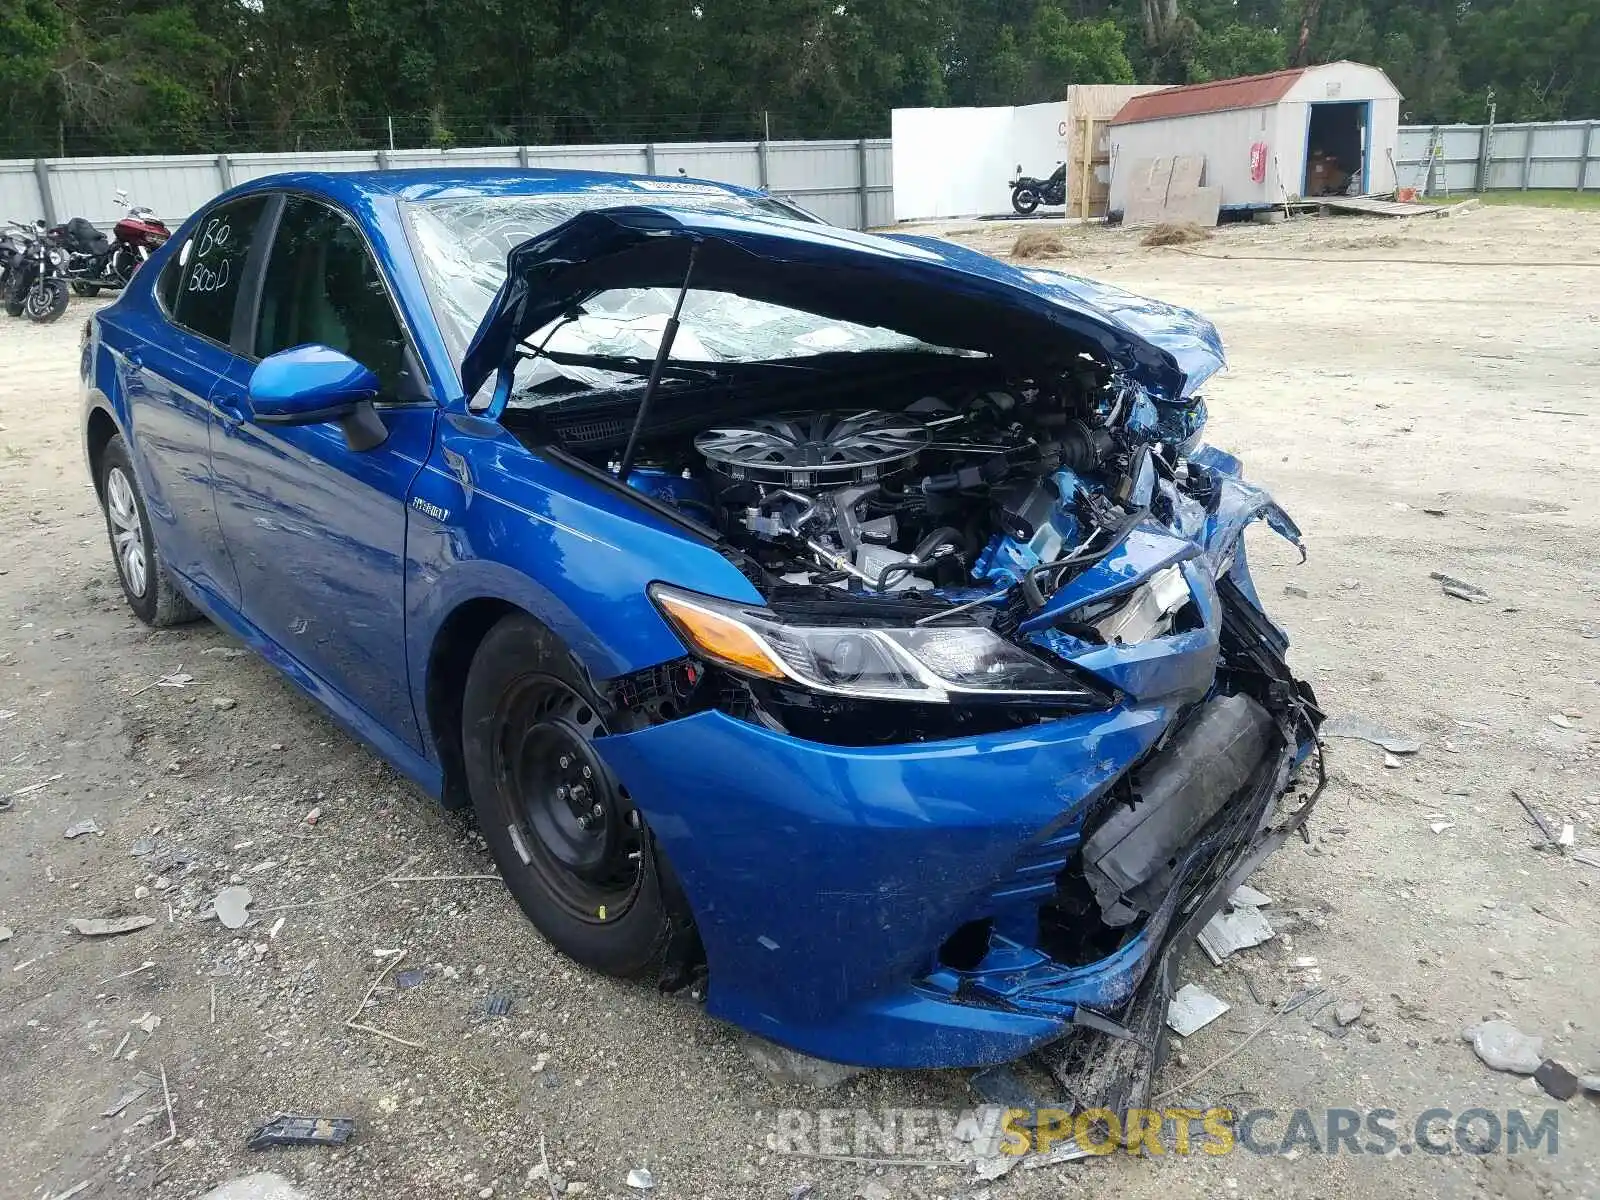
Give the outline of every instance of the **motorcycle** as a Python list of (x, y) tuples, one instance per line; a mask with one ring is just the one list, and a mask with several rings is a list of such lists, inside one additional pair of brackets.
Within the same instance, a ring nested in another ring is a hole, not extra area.
[(7, 314), (14, 317), (25, 315), (35, 323), (49, 323), (59, 318), (66, 309), (69, 301), (68, 283), (64, 276), (67, 255), (65, 250), (52, 244), (45, 224), (40, 220), (30, 227), (12, 223), (14, 234), (10, 240), (14, 246), (5, 275), (3, 296)]
[(1066, 166), (1063, 161), (1047, 180), (1022, 175), (1021, 163), (1016, 168), (1017, 178), (1010, 182), (1012, 207), (1020, 215), (1030, 215), (1042, 204), (1049, 206), (1064, 206), (1066, 202)]
[(95, 296), (102, 288), (119, 289), (127, 282), (113, 270), (114, 246), (103, 232), (84, 218), (74, 217), (66, 223), (49, 228), (48, 236), (52, 243), (66, 252), (67, 258), (64, 272), (74, 293), (83, 296)]
[(125, 286), (138, 268), (149, 258), (152, 253), (170, 238), (171, 231), (150, 208), (131, 204), (125, 191), (119, 191), (115, 193), (116, 202), (125, 210), (124, 215), (114, 226), (111, 254), (108, 264), (110, 276), (121, 281), (118, 286)]

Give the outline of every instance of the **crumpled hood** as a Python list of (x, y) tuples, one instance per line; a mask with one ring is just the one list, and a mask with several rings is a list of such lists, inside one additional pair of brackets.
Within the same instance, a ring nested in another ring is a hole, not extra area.
[(1032, 368), (1064, 366), (1086, 342), (1160, 399), (1188, 395), (1226, 364), (1219, 337), (1212, 323), (1190, 311), (1141, 297), (1095, 281), (1047, 270), (1018, 268), (967, 248), (932, 238), (861, 234), (825, 225), (772, 218), (630, 206), (585, 212), (510, 251), (507, 276), (462, 359), (462, 383), (469, 398), (509, 359), (516, 344), (593, 295), (619, 288), (680, 286), (692, 244), (699, 244), (691, 287), (725, 292), (857, 324), (885, 328), (937, 345), (980, 351)]

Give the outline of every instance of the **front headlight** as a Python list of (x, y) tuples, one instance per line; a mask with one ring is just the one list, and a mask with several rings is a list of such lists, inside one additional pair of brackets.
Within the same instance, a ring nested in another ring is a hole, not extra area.
[(651, 597), (687, 645), (706, 658), (741, 674), (844, 696), (930, 703), (990, 700), (1027, 699), (1065, 704), (1104, 704), (1109, 698), (984, 627), (805, 625), (786, 623), (769, 610), (728, 602), (656, 584), (650, 587)]

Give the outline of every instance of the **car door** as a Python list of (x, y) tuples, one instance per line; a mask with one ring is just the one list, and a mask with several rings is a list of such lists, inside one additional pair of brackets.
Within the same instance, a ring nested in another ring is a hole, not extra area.
[[(343, 212), (309, 195), (289, 194), (285, 197), (260, 274), (259, 293), (235, 334), (236, 360), (216, 393), (212, 462), (220, 524), (239, 579), (244, 615), (317, 678), (307, 683), (330, 686), (408, 746), (421, 749), (409, 688), (404, 641), (404, 558), (408, 488), (428, 457), (437, 410), (384, 276), (360, 229)], [(329, 345), (375, 371), (382, 388), (374, 403), (388, 435), (372, 449), (352, 450), (339, 423), (267, 427), (252, 420), (248, 397), (249, 377), (257, 362), (271, 354), (305, 344)]]
[(270, 203), (266, 196), (251, 196), (217, 205), (204, 214), (157, 280), (154, 305), (117, 305), (101, 318), (121, 327), (119, 374), (135, 445), (133, 450), (156, 539), (168, 564), (198, 587), (236, 608), (240, 586), (227, 554), (215, 510), (210, 455), (209, 397), (235, 361), (231, 344), (234, 316), (251, 250)]

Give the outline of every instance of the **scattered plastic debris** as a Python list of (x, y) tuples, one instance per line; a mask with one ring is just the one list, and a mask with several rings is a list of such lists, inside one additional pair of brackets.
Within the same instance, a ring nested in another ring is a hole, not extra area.
[(102, 1111), (102, 1118), (114, 1118), (120, 1115), (124, 1110), (158, 1086), (159, 1081), (157, 1077), (146, 1072), (139, 1072), (130, 1083), (127, 1088)]
[(1421, 741), (1401, 733), (1390, 730), (1364, 717), (1347, 714), (1330, 718), (1324, 722), (1319, 731), (1321, 736), (1360, 740), (1376, 745), (1393, 754), (1407, 755), (1417, 753), (1422, 747)]
[(646, 1168), (634, 1168), (629, 1171), (625, 1181), (629, 1188), (642, 1191), (654, 1189), (655, 1185), (652, 1173)]
[(1168, 1026), (1181, 1036), (1187, 1037), (1204, 1027), (1229, 1010), (1230, 1006), (1224, 1001), (1195, 984), (1189, 983), (1180, 988), (1170, 1003), (1166, 1019)]
[(305, 1193), (296, 1188), (284, 1177), (275, 1173), (261, 1172), (231, 1180), (204, 1194), (198, 1200), (306, 1200)]
[(1246, 884), (1240, 884), (1229, 897), (1228, 903), (1235, 908), (1257, 908), (1267, 906), (1273, 903), (1270, 897), (1256, 889)]
[[(64, 778), (60, 772), (42, 780), (19, 788), (10, 793), (10, 798), (22, 797), (40, 790)], [(12, 807), (9, 799), (0, 805), (0, 811)]]
[(1527, 1036), (1508, 1022), (1501, 1020), (1489, 1020), (1463, 1030), (1462, 1039), (1469, 1042), (1481, 1060), (1495, 1070), (1532, 1076), (1538, 1069), (1543, 1060), (1543, 1038)]
[(8, 926), (0, 925), (0, 943), (6, 942), (12, 939), (14, 935), (13, 929)]
[(1393, 754), (1386, 752), (1383, 759), (1383, 766), (1387, 769), (1396, 770), (1401, 768), (1403, 764), (1401, 760)]
[(67, 828), (63, 834), (64, 838), (70, 840), (89, 835), (104, 837), (103, 832), (92, 817), (75, 823)]
[(1549, 715), (1548, 719), (1551, 723), (1561, 728), (1566, 729), (1572, 728), (1572, 723), (1564, 714), (1559, 713)]
[(1287, 595), (1304, 599), (1309, 597), (1309, 593), (1307, 589), (1293, 584), (1286, 584), (1283, 591)]
[(162, 1023), (162, 1017), (146, 1011), (141, 1017), (130, 1022), (133, 1026), (147, 1035), (151, 1035)]
[(1431, 572), (1430, 577), (1440, 583), (1442, 591), (1448, 596), (1472, 603), (1487, 603), (1490, 599), (1489, 594), (1481, 588), (1439, 572)]
[(1342, 1027), (1351, 1025), (1361, 1017), (1364, 1011), (1364, 1002), (1359, 997), (1336, 1003), (1334, 1014), (1336, 1022)]
[(493, 1017), (506, 1016), (510, 1014), (513, 1002), (512, 996), (508, 993), (491, 993), (485, 997), (482, 1007), (484, 1015)]
[(1563, 848), (1569, 849), (1575, 847), (1575, 826), (1571, 823), (1564, 823), (1556, 840), (1558, 845)]
[(831, 1089), (863, 1072), (863, 1068), (827, 1061), (809, 1056), (748, 1034), (741, 1040), (746, 1053), (754, 1064), (773, 1082), (779, 1084), (797, 1084), (823, 1090)]
[[(1006, 1154), (1002, 1153), (977, 1160), (974, 1170), (978, 1178), (988, 1183), (1002, 1178), (1020, 1164), (1022, 1156), (1017, 1154)], [(882, 1194), (886, 1198), (889, 1194), (886, 1188)]]
[(81, 935), (88, 937), (104, 937), (122, 935), (140, 930), (155, 923), (155, 918), (141, 915), (119, 918), (75, 918), (71, 920), (72, 927)]
[(814, 1181), (804, 1181), (793, 1186), (788, 1193), (788, 1200), (805, 1200), (812, 1195), (816, 1186)]
[(248, 908), (253, 900), (253, 895), (249, 888), (241, 886), (230, 886), (219, 892), (213, 902), (213, 908), (219, 920), (226, 928), (236, 930), (242, 928), (249, 919)]
[(303, 823), (309, 826), (315, 827), (322, 814), (321, 806), (313, 808), (307, 812), (303, 819)]
[(1533, 1073), (1533, 1077), (1546, 1093), (1556, 1099), (1564, 1101), (1570, 1100), (1579, 1090), (1579, 1079), (1575, 1074), (1554, 1059), (1547, 1059), (1541, 1063)]
[(246, 1144), (248, 1149), (259, 1150), (280, 1146), (325, 1145), (340, 1146), (346, 1143), (355, 1131), (355, 1119), (279, 1114), (259, 1128), (249, 1138)]
[(411, 968), (397, 973), (395, 977), (395, 983), (397, 990), (408, 990), (421, 985), (425, 979), (425, 971), (421, 968)]
[(1430, 824), (1431, 831), (1435, 834), (1439, 834), (1448, 830), (1456, 827), (1456, 823), (1449, 821), (1436, 821)]
[(1214, 914), (1200, 932), (1196, 941), (1216, 966), (1240, 950), (1259, 945), (1273, 938), (1275, 934), (1270, 924), (1257, 908), (1248, 906)]

